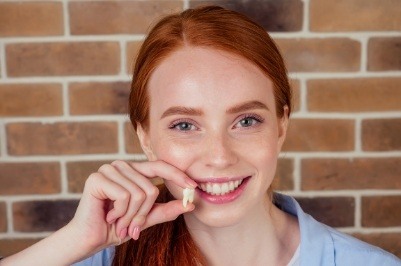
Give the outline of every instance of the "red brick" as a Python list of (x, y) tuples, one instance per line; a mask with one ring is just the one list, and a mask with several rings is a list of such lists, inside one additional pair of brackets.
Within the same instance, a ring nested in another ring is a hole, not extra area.
[(353, 79), (327, 79), (309, 80), (307, 83), (307, 102), (309, 111), (328, 112), (365, 112), (401, 110), (401, 78), (357, 78)]
[(78, 204), (78, 200), (64, 200), (54, 201), (44, 200), (42, 201), (25, 201), (12, 203), (13, 213), (14, 229), (18, 232), (31, 232), (54, 231), (60, 228), (66, 224), (72, 219)]
[(73, 154), (115, 153), (118, 151), (117, 130), (117, 123), (113, 122), (78, 122), (74, 123), (60, 122), (51, 124), (33, 123), (13, 123), (6, 125), (8, 152), (12, 155), (50, 155)]
[(68, 162), (67, 165), (68, 187), (68, 191), (72, 193), (82, 193), (84, 186), (86, 180), (90, 174), (98, 171), (98, 169), (104, 164), (112, 162), (110, 161), (77, 161), (75, 162)]
[[(6, 232), (7, 230), (7, 221), (6, 206), (5, 202), (0, 202), (0, 232)], [(1, 247), (0, 250), (2, 250)]]
[(277, 39), (276, 41), (286, 62), (289, 72), (335, 72), (356, 71), (360, 69), (361, 46), (359, 42), (348, 38), (323, 38), (319, 39), (316, 38), (312, 39)]
[(368, 70), (375, 71), (397, 70), (401, 70), (401, 37), (385, 37), (381, 38), (371, 38), (368, 43)]
[(124, 126), (125, 144), (125, 148), (127, 153), (142, 154), (143, 152), (137, 135), (131, 123), (130, 122), (126, 122)]
[(401, 158), (367, 158), (345, 159), (337, 159), (333, 158), (321, 159), (316, 158), (310, 159), (303, 159), (301, 162), (302, 190), (319, 190), (376, 189), (401, 189), (401, 169), (399, 166), (401, 163)]
[(0, 3), (0, 36), (4, 37), (19, 36), (38, 36), (59, 35), (63, 35), (63, 18), (62, 3), (52, 2), (8, 2)]
[(362, 197), (362, 201), (361, 205), (362, 211), (362, 226), (367, 227), (382, 227), (401, 226), (401, 214), (400, 210), (401, 202), (401, 196), (373, 196), (371, 197)]
[(31, 246), (37, 242), (41, 240), (41, 238), (6, 238), (4, 239), (0, 239), (0, 251), (1, 251), (0, 255), (3, 256), (10, 256)]
[(298, 31), (302, 29), (303, 15), (303, 4), (301, 0), (269, 1), (264, 0), (242, 1), (220, 0), (213, 0), (209, 1), (203, 0), (190, 0), (190, 8), (207, 4), (218, 5), (238, 12), (247, 16), (269, 31)]
[(130, 90), (130, 82), (111, 82), (107, 83), (91, 82), (86, 83), (74, 83), (70, 85), (69, 90), (70, 113), (74, 115), (108, 114), (127, 114), (128, 101)]
[(283, 151), (306, 151), (304, 152), (313, 151), (349, 151), (354, 149), (354, 121), (350, 120), (330, 119), (292, 119), (290, 122), (286, 140), (283, 147)]
[(292, 96), (292, 112), (296, 112), (300, 110), (300, 96), (301, 92), (300, 85), (300, 81), (298, 80), (290, 80), (290, 87), (291, 85), (293, 95)]
[(20, 162), (16, 163), (0, 163), (0, 185), (0, 195), (36, 194), (46, 194), (59, 193), (61, 190), (61, 184), (60, 167), (59, 163), (54, 162), (36, 163), (27, 163)]
[(62, 115), (62, 92), (60, 84), (0, 84), (0, 116), (49, 116)]
[(133, 72), (136, 59), (138, 53), (143, 42), (137, 41), (134, 42), (128, 42), (126, 46), (126, 66), (127, 72), (128, 74), (132, 74)]
[(294, 188), (294, 178), (293, 174), (294, 170), (294, 164), (293, 159), (284, 158), (280, 158), (278, 162), (275, 179), (274, 177), (272, 186), (273, 190), (293, 190)]
[(345, 227), (354, 226), (354, 217), (355, 203), (354, 198), (350, 197), (318, 197), (314, 198), (297, 198), (297, 200), (305, 212), (309, 214), (319, 221), (330, 226), (335, 227)]
[(53, 43), (30, 43), (12, 44), (6, 45), (6, 56), (7, 74), (11, 77), (36, 76), (55, 76), (78, 75), (110, 75), (117, 74), (120, 70), (120, 48), (118, 42), (55, 42)]
[(401, 128), (401, 118), (395, 118), (393, 119), (368, 119), (362, 121), (362, 149), (365, 151), (392, 151), (401, 150), (401, 140), (400, 136)]
[(367, 234), (361, 233), (356, 233), (358, 234), (353, 234), (353, 236), (361, 240), (369, 243), (376, 246), (380, 247), (385, 250), (395, 255), (400, 258), (401, 258), (401, 233), (365, 233)]
[(312, 31), (376, 31), (397, 30), (401, 30), (401, 6), (397, 0), (353, 0), (343, 1), (321, 0), (311, 0), (310, 5), (310, 27)]
[(183, 6), (182, 1), (99, 1), (93, 2), (87, 1), (69, 2), (70, 25), (71, 33), (75, 35), (108, 34), (136, 34), (145, 33), (148, 29), (149, 25), (165, 15), (181, 11)]

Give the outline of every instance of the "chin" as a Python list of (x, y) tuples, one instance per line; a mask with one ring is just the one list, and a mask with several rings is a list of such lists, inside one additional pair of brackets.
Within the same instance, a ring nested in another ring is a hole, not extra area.
[(242, 219), (246, 216), (243, 209), (237, 208), (239, 207), (233, 208), (210, 208), (197, 205), (193, 212), (184, 214), (185, 219), (187, 222), (187, 224), (201, 224), (207, 227), (212, 228), (221, 228), (230, 227), (240, 223)]

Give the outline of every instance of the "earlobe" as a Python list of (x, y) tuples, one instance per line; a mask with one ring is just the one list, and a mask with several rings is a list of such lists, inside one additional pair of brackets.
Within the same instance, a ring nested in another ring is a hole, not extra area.
[(136, 132), (141, 146), (143, 151), (144, 151), (149, 161), (153, 161), (157, 159), (156, 158), (153, 152), (150, 142), (150, 138), (148, 134), (144, 128), (139, 124), (137, 124), (137, 128)]

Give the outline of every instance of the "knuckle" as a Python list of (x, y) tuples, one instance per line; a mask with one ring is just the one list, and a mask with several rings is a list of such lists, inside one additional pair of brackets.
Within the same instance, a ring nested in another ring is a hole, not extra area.
[(86, 185), (91, 184), (103, 176), (100, 173), (96, 172), (95, 173), (91, 173), (88, 177), (85, 182)]
[(133, 196), (134, 201), (138, 202), (142, 202), (144, 201), (146, 197), (145, 193), (141, 191), (137, 191)]
[(120, 200), (124, 201), (128, 201), (130, 197), (130, 193), (129, 192), (124, 190), (125, 191), (122, 191), (119, 195)]
[(116, 160), (112, 162), (111, 165), (116, 166), (121, 166), (119, 167), (126, 165), (126, 162), (121, 160)]
[(98, 171), (101, 172), (106, 172), (110, 171), (113, 167), (112, 165), (108, 164), (104, 164), (101, 166), (100, 167)]
[(159, 189), (157, 187), (153, 186), (151, 186), (153, 187), (149, 189), (148, 192), (149, 197), (154, 198), (154, 199), (158, 197), (159, 193)]

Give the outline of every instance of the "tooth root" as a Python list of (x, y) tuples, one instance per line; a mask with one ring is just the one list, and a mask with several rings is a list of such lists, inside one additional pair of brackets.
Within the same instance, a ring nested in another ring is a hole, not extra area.
[(183, 207), (186, 208), (188, 201), (189, 197), (188, 199), (188, 195), (189, 189), (187, 188), (186, 187), (183, 191)]
[(188, 199), (190, 203), (193, 203), (194, 198), (194, 194), (195, 190), (194, 189), (190, 189), (189, 194), (189, 195)]

